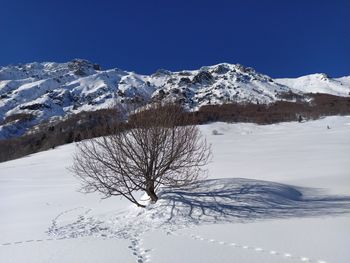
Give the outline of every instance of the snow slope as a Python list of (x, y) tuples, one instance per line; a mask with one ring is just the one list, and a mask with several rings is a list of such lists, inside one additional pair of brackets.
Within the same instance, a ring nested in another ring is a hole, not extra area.
[[(71, 164), (75, 145), (71, 144), (48, 151), (0, 164), (0, 262), (216, 262), (247, 262), (251, 263), (272, 262), (310, 262), (347, 263), (350, 259), (348, 245), (350, 241), (350, 165), (349, 161), (350, 145), (350, 117), (332, 117), (305, 123), (284, 123), (273, 125), (237, 124), (215, 123), (199, 127), (213, 146), (213, 160), (209, 167), (209, 177), (194, 186), (180, 189), (162, 189), (159, 202), (144, 209), (138, 208), (119, 198), (101, 199), (95, 194), (85, 195), (78, 192), (79, 182), (67, 169)], [(221, 135), (211, 135), (214, 129), (218, 130)]]
[[(299, 94), (311, 92), (323, 92), (348, 97), (350, 89), (350, 77), (332, 79), (323, 74), (317, 74), (294, 79), (279, 79), (275, 80), (250, 68), (237, 64), (220, 63), (216, 65), (203, 67), (197, 70), (186, 70), (175, 72), (160, 70), (151, 75), (142, 75), (117, 69), (102, 70), (100, 66), (85, 60), (76, 59), (66, 63), (55, 63), (51, 62), (33, 63), (0, 67), (0, 140), (21, 135), (33, 126), (43, 121), (61, 118), (83, 111), (92, 111), (110, 107), (117, 103), (124, 103), (130, 101), (148, 101), (153, 100), (176, 101), (182, 103), (187, 109), (194, 110), (205, 105), (232, 102), (244, 103), (248, 102), (266, 104), (281, 100), (285, 100), (283, 95), (290, 92)], [(19, 114), (30, 114), (33, 118), (25, 122), (20, 122), (15, 120), (7, 121)]]
[(276, 82), (294, 89), (302, 92), (303, 93), (323, 93), (330, 94), (338, 96), (350, 96), (350, 78), (349, 76), (338, 78), (332, 78), (324, 74), (313, 74), (295, 78), (287, 78), (275, 79)]

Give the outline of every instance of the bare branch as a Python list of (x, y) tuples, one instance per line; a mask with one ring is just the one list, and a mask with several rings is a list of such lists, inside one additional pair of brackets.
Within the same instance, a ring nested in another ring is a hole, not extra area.
[(130, 115), (128, 122), (123, 124), (109, 136), (83, 141), (78, 144), (72, 169), (76, 176), (81, 179), (83, 192), (100, 192), (106, 197), (121, 195), (138, 206), (142, 206), (133, 195), (135, 191), (145, 191), (152, 201), (156, 202), (158, 198), (156, 194), (157, 188), (162, 185), (179, 187), (191, 184), (205, 174), (204, 166), (208, 163), (211, 155), (210, 146), (202, 136), (197, 126), (191, 125), (191, 121), (178, 105), (167, 105), (153, 104)]

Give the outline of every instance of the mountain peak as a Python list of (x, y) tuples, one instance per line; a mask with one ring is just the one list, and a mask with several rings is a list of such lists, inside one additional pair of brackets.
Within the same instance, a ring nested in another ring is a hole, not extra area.
[[(204, 105), (220, 104), (232, 102), (241, 103), (253, 103), (268, 104), (285, 98), (284, 93), (297, 93), (320, 92), (349, 97), (350, 87), (349, 78), (333, 79), (324, 74), (314, 74), (294, 79), (273, 79), (266, 75), (259, 73), (252, 68), (237, 64), (221, 63), (214, 65), (202, 67), (196, 70), (186, 70), (175, 72), (161, 69), (151, 75), (142, 75), (117, 69), (102, 70), (100, 66), (84, 59), (74, 59), (66, 63), (46, 62), (36, 62), (11, 66), (0, 67), (0, 122), (0, 138), (21, 134), (32, 126), (45, 120), (62, 117), (84, 111), (91, 111), (109, 107), (116, 103), (123, 103), (142, 100), (146, 102), (156, 100), (170, 101), (179, 103), (189, 110), (195, 110)], [(26, 124), (14, 129), (14, 123), (7, 120), (16, 120), (15, 116), (24, 116), (28, 116)]]

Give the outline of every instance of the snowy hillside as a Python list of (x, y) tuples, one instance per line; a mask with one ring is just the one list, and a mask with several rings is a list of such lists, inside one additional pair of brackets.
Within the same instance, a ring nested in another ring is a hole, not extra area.
[(331, 78), (325, 74), (314, 74), (310, 75), (304, 76), (297, 78), (287, 78), (275, 79), (276, 82), (302, 92), (305, 93), (323, 93), (330, 94), (338, 96), (350, 96), (350, 76), (338, 78)]
[(102, 70), (100, 66), (85, 60), (77, 59), (66, 63), (55, 63), (49, 62), (0, 67), (0, 139), (8, 138), (21, 135), (34, 125), (53, 118), (59, 118), (83, 111), (92, 111), (110, 107), (116, 103), (123, 103), (129, 101), (138, 101), (163, 100), (180, 102), (188, 109), (194, 110), (204, 105), (213, 104), (221, 104), (227, 102), (245, 102), (266, 104), (280, 100), (284, 100), (286, 93), (324, 92), (347, 97), (350, 89), (350, 81), (349, 77), (337, 79), (323, 78), (322, 75), (308, 76), (293, 80), (289, 79), (281, 79), (275, 80), (252, 69), (238, 64), (230, 64), (224, 63), (212, 66), (203, 67), (198, 70), (173, 72), (165, 70), (160, 70), (150, 76), (142, 75), (117, 69)]
[[(277, 263), (289, 262), (336, 263), (350, 262), (350, 252), (348, 248), (350, 241), (350, 165), (349, 161), (350, 143), (350, 117), (330, 117), (302, 123), (291, 122), (269, 125), (214, 123), (199, 127), (213, 147), (213, 160), (210, 164), (208, 178), (191, 187), (176, 189), (162, 188), (159, 202), (144, 209), (134, 206), (123, 199), (113, 198), (102, 200), (95, 194), (85, 195), (78, 192), (79, 182), (66, 168), (71, 165), (75, 144), (71, 144), (16, 160), (0, 163), (0, 262), (25, 263), (60, 262), (79, 262), (92, 263), (109, 262), (200, 263), (204, 262)], [(212, 135), (215, 128), (220, 135)]]

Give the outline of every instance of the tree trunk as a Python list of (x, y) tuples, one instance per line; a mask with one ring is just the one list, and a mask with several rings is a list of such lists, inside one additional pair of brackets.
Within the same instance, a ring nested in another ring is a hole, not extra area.
[(146, 187), (146, 192), (150, 198), (152, 202), (155, 202), (153, 203), (157, 202), (158, 198), (158, 197), (155, 192), (154, 185), (154, 183), (153, 182), (149, 182), (147, 188)]

